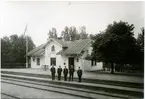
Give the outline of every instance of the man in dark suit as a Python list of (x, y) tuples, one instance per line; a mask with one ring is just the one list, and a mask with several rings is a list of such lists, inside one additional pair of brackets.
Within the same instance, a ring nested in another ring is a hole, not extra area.
[(69, 81), (72, 80), (73, 81), (74, 69), (72, 64), (69, 70)]
[(79, 82), (81, 82), (82, 72), (82, 71), (79, 66), (79, 70), (78, 68), (77, 73)]
[(68, 81), (67, 80), (68, 68), (67, 70), (66, 65), (63, 71), (64, 77), (64, 81)]
[(54, 66), (53, 64), (50, 70), (52, 75), (52, 80), (55, 80), (55, 73), (56, 71)]
[(61, 75), (62, 69), (60, 65), (59, 68), (57, 70), (58, 76), (58, 80), (61, 80)]

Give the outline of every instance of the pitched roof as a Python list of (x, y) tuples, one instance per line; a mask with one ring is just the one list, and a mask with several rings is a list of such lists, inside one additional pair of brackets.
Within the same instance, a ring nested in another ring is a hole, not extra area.
[(79, 40), (73, 41), (68, 45), (68, 49), (65, 50), (65, 53), (68, 54), (77, 54), (81, 53), (81, 52), (83, 49), (84, 48), (90, 43), (91, 43), (91, 40), (89, 39), (85, 39), (83, 40)]
[(82, 40), (70, 41), (67, 42), (67, 46), (68, 48), (64, 50), (62, 50), (56, 54), (67, 54), (65, 55), (74, 54), (80, 54), (83, 49), (89, 44), (90, 44), (92, 40), (90, 39), (86, 39)]
[(33, 51), (28, 52), (28, 54), (26, 55), (31, 56), (38, 56), (42, 55), (45, 51), (44, 48), (49, 42), (51, 40), (52, 40), (60, 44), (61, 45), (63, 46), (61, 47), (66, 47), (66, 48), (58, 52), (57, 54), (63, 54), (67, 55), (74, 54), (80, 54), (83, 49), (93, 41), (90, 39), (82, 39), (84, 40), (80, 39), (82, 40), (69, 41), (65, 41), (57, 39), (51, 39), (48, 41), (46, 42), (46, 43), (39, 46), (32, 50)]
[(67, 47), (67, 45), (66, 41), (61, 40), (59, 39), (51, 38), (43, 45), (45, 46), (52, 40), (59, 44), (63, 47)]
[(32, 56), (40, 56), (44, 54), (45, 53), (45, 49), (41, 49), (36, 52), (34, 52)]
[(62, 40), (57, 39), (53, 39), (64, 47), (67, 47), (67, 42)]
[(45, 52), (44, 45), (45, 44), (41, 44), (41, 45), (35, 48), (29, 52), (28, 51), (27, 56), (40, 56)]

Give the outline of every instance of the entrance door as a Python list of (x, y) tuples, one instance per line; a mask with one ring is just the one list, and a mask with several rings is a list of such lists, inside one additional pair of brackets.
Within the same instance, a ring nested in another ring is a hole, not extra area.
[(68, 63), (69, 67), (69, 69), (72, 64), (74, 69), (75, 69), (74, 66), (74, 57), (69, 57), (68, 59)]

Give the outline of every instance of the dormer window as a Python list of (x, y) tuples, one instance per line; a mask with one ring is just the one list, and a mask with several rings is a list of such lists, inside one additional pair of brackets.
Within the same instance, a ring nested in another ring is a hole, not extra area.
[(54, 44), (51, 48), (51, 51), (55, 51), (55, 49)]

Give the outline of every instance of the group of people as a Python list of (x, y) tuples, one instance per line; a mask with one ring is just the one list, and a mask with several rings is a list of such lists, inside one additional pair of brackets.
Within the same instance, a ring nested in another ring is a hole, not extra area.
[[(71, 66), (68, 71), (68, 67), (67, 69), (65, 65), (65, 67), (63, 70), (60, 65), (58, 69), (57, 68), (58, 80), (61, 80), (61, 75), (63, 71), (64, 79), (64, 81), (67, 81), (67, 77), (69, 72), (69, 81), (73, 81), (74, 71), (74, 69), (72, 65)], [(55, 80), (55, 76), (56, 70), (53, 64), (51, 68), (52, 69), (50, 69), (52, 77), (52, 80)], [(79, 82), (81, 82), (82, 74), (82, 69), (81, 71), (80, 66), (77, 71), (78, 79)]]

